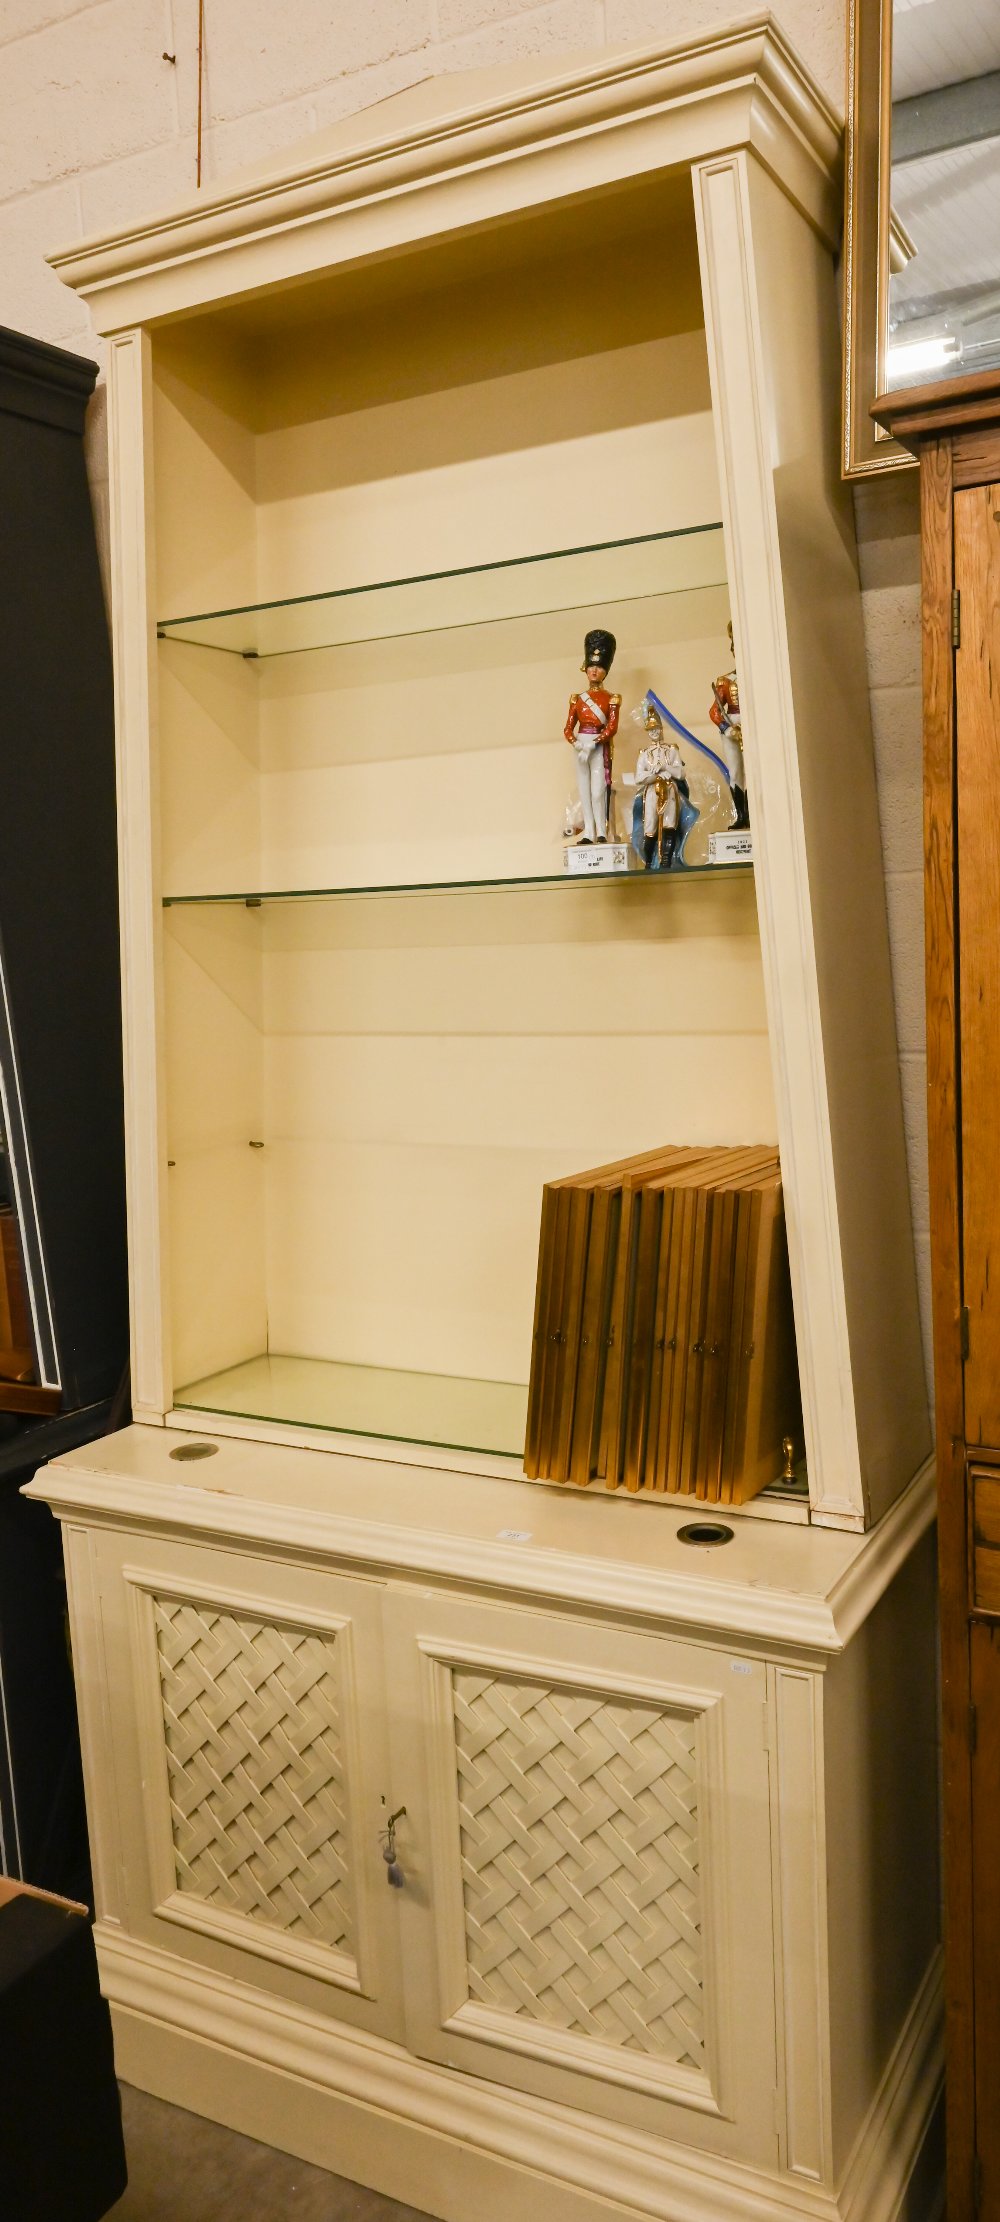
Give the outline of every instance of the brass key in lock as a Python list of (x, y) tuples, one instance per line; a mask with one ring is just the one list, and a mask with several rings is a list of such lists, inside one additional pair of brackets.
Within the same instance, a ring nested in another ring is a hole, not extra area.
[(389, 1816), (386, 1827), (380, 1834), (379, 1838), (382, 1855), (387, 1871), (387, 1881), (390, 1887), (398, 1889), (404, 1886), (405, 1876), (396, 1856), (396, 1825), (406, 1814), (405, 1805)]

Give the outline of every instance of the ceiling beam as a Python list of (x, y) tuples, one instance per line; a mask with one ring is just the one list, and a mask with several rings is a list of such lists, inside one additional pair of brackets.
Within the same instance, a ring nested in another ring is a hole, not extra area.
[(1000, 135), (1000, 69), (894, 103), (892, 109), (892, 168), (931, 155)]

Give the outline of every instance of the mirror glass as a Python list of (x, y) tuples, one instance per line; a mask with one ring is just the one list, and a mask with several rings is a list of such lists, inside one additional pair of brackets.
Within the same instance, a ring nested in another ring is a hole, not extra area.
[(0, 1104), (0, 1212), (12, 1206), (12, 1186), (6, 1137), (4, 1130), (2, 1104)]
[(893, 0), (892, 39), (889, 309), (885, 385), (895, 387), (988, 370), (1000, 364), (1000, 0)]

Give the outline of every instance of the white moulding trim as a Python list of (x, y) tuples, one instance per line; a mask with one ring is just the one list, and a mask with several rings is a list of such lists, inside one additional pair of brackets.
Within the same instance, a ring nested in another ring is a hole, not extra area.
[(879, 1524), (868, 1533), (864, 1549), (833, 1587), (828, 1600), (840, 1640), (840, 1648), (845, 1648), (891, 1583), (892, 1579), (936, 1518), (936, 1459), (931, 1456)]
[(350, 145), (350, 121), (265, 173), (251, 170), (175, 206), (166, 216), (70, 245), (47, 258), (64, 282), (87, 294), (164, 265), (195, 257), (278, 225), (290, 226), (363, 200), (411, 191), (459, 168), (466, 171), (548, 146), (561, 139), (641, 120), (652, 113), (742, 87), (764, 93), (812, 164), (825, 180), (838, 176), (843, 125), (768, 12), (693, 40), (596, 55), (591, 62), (538, 81), (537, 65), (526, 84), (461, 107), (461, 72), (440, 78), (444, 105), (438, 114)]
[(190, 1538), (210, 1538), (227, 1545), (264, 1545), (270, 1554), (285, 1559), (331, 1560), (387, 1576), (400, 1572), (462, 1582), (506, 1596), (596, 1607), (632, 1622), (646, 1621), (759, 1643), (768, 1656), (807, 1657), (817, 1663), (843, 1650), (934, 1518), (934, 1464), (930, 1460), (859, 1549), (857, 1560), (826, 1597), (651, 1569), (638, 1562), (618, 1563), (327, 1514), (294, 1506), (268, 1504), (189, 1484), (173, 1485), (52, 1463), (23, 1492), (50, 1505), (57, 1516)]
[(126, 1090), (125, 1176), (128, 1213), (132, 1387), (136, 1414), (167, 1400), (165, 1369), (167, 1272), (164, 1207), (165, 1153), (162, 1147), (164, 1075), (156, 1054), (161, 1001), (160, 946), (161, 922), (156, 799), (156, 706), (147, 611), (152, 532), (144, 458), (151, 398), (150, 349), (145, 334), (135, 330), (114, 339), (109, 357), (112, 600), (118, 812), (119, 891), (124, 1063)]
[(919, 2152), (922, 2125), (928, 2125), (944, 2085), (943, 1950), (939, 1947), (932, 1957), (851, 2154), (839, 2188), (839, 2208), (845, 2222), (896, 2222), (900, 2211), (900, 2183), (907, 2182)]
[(214, 2047), (275, 2074), (312, 2086), (320, 2101), (328, 2093), (382, 2116), (386, 2138), (392, 2118), (554, 2184), (578, 2189), (583, 2197), (663, 2222), (883, 2222), (897, 2214), (940, 2087), (942, 2068), (940, 1965), (930, 1968), (886, 2069), (837, 2199), (829, 2190), (663, 2140), (416, 2059), (401, 2047), (261, 1993), (216, 1972), (203, 1970), (99, 1923), (95, 1931), (103, 1984), (112, 2007), (179, 2032), (197, 2045)]

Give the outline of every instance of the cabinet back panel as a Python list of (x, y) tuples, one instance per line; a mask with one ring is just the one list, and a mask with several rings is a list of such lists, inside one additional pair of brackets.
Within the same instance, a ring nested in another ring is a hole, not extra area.
[[(579, 685), (585, 615), (569, 611), (525, 620), (280, 660), (260, 671), (263, 887), (370, 885), (401, 879), (459, 879), (560, 872), (565, 808), (577, 795), (574, 758), (563, 737), (569, 696)], [(600, 603), (596, 613), (622, 641), (609, 684), (623, 695), (623, 721), (615, 750), (619, 832), (627, 837), (633, 803), (620, 775), (633, 768), (644, 736), (629, 714), (651, 686), (701, 739), (715, 736), (707, 712), (712, 676), (728, 666), (726, 587), (720, 584), (634, 604)]]
[(156, 354), (153, 402), (156, 581), (156, 616), (163, 619), (190, 609), (206, 609), (253, 601), (257, 596), (256, 518), (256, 455), (253, 435), (225, 399), (213, 397), (193, 369), (190, 380), (163, 359), (162, 350)]
[[(726, 659), (724, 584), (696, 593), (618, 604), (608, 596), (586, 609), (557, 610), (561, 582), (549, 572), (538, 577), (541, 615), (503, 625), (486, 622), (309, 657), (277, 659), (261, 671), (264, 885), (285, 886), (558, 870), (563, 813), (576, 779), (562, 736), (569, 694), (578, 685), (584, 630), (597, 619), (611, 625), (622, 645), (609, 682), (633, 708), (651, 684), (706, 733), (710, 680)], [(266, 591), (305, 592), (321, 577), (331, 584), (399, 577), (718, 520), (719, 508), (703, 334), (689, 333), (467, 384), (443, 394), (417, 395), (260, 440), (260, 576)], [(639, 734), (627, 725), (618, 764), (634, 764)], [(482, 618), (488, 619), (496, 584), (482, 580)]]
[(164, 986), (167, 1040), (166, 1081), (170, 1216), (169, 1237), (174, 1377), (179, 1382), (238, 1361), (265, 1347), (267, 1314), (261, 1154), (249, 1146), (261, 1136), (263, 1085), (260, 914), (244, 910), (168, 911), (164, 947)]
[[(579, 606), (579, 587), (539, 574), (537, 615), (496, 622), (496, 577), (482, 579), (480, 605), (463, 581), (461, 624), (452, 623), (445, 588), (424, 632), (260, 661), (172, 640), (160, 642), (163, 886), (173, 895), (245, 888), (375, 884), (401, 876), (455, 878), (558, 870), (564, 807), (576, 791), (573, 764), (561, 736), (569, 695), (579, 681), (584, 629), (597, 620), (611, 625), (621, 644), (611, 678), (629, 712), (651, 684), (704, 739), (712, 676), (726, 665), (728, 604), (717, 537), (696, 534), (673, 563), (680, 592), (661, 592), (656, 558), (622, 601), (612, 589)], [(717, 524), (720, 509), (703, 330), (689, 330), (480, 378), (435, 394), (415, 392), (254, 435), (220, 404), (193, 397), (176, 371), (160, 372), (156, 476), (176, 493), (159, 528), (157, 606), (162, 617), (500, 561), (577, 545)], [(634, 765), (640, 735), (625, 717), (618, 768)], [(370, 338), (371, 384), (377, 392), (385, 343), (382, 328)], [(187, 562), (181, 517), (196, 548)], [(400, 623), (387, 601), (386, 631)], [(595, 338), (616, 336), (598, 319)]]
[[(168, 912), (168, 1010), (171, 1137), (176, 1380), (191, 1380), (264, 1350), (515, 1381), (527, 1378), (541, 1190), (544, 1180), (666, 1141), (773, 1141), (775, 1122), (752, 878), (393, 898)], [(208, 1167), (225, 1172), (212, 1192)]]
[[(257, 699), (252, 670), (240, 659), (163, 640), (158, 657), (158, 705), (162, 866), (165, 887), (195, 888), (257, 882), (260, 846), (260, 786), (257, 756)], [(188, 611), (253, 602), (257, 593), (255, 450), (253, 436), (238, 416), (157, 357), (153, 411), (155, 521), (154, 618), (168, 618)]]
[(225, 887), (257, 887), (261, 865), (261, 788), (258, 733), (258, 683), (254, 666), (241, 658), (167, 640), (160, 645), (158, 694), (161, 743), (161, 833), (166, 884), (171, 891), (194, 891)]
[(260, 437), (257, 452), (260, 598), (393, 578), (717, 520), (720, 514), (704, 333), (687, 331), (625, 348), (600, 324), (603, 346), (585, 357), (475, 380), (442, 393), (412, 395)]

